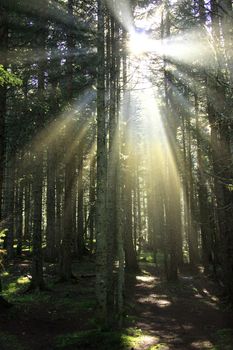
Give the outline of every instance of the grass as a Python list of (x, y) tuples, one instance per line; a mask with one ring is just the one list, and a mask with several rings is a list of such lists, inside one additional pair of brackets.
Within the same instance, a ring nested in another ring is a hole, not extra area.
[(56, 340), (56, 349), (64, 349), (68, 348), (73, 349), (80, 349), (110, 350), (124, 350), (131, 349), (137, 346), (139, 342), (142, 335), (142, 330), (129, 328), (121, 332), (117, 332), (109, 331), (111, 332), (97, 330), (97, 329), (94, 330), (77, 332), (70, 334), (66, 334), (58, 336)]

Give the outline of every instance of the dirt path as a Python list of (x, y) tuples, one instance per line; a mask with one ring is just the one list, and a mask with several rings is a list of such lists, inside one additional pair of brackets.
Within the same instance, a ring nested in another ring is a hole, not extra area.
[[(144, 264), (142, 268), (142, 272), (138, 275), (126, 275), (126, 302), (127, 323), (114, 344), (103, 346), (102, 342), (98, 344), (86, 333), (85, 346), (69, 345), (69, 339), (75, 339), (76, 335), (88, 331), (98, 329), (98, 320), (95, 313), (95, 278), (79, 278), (78, 283), (72, 284), (53, 284), (52, 292), (29, 294), (13, 293), (13, 308), (0, 315), (0, 350), (53, 350), (58, 349), (58, 339), (62, 338), (64, 345), (61, 349), (78, 350), (84, 349), (109, 350), (119, 350), (123, 348), (118, 341), (123, 333), (131, 328), (136, 340), (133, 350), (211, 350), (233, 350), (233, 310), (227, 310), (225, 305), (219, 301), (218, 296), (219, 292), (214, 283), (202, 274), (193, 277), (188, 274), (180, 276), (179, 282), (169, 284), (160, 278), (153, 264)], [(86, 263), (78, 264), (77, 275), (90, 274), (94, 271), (94, 264)], [(19, 271), (15, 271), (15, 279), (26, 274), (28, 268), (27, 264), (19, 264)], [(230, 328), (232, 342), (226, 346), (224, 344)], [(219, 336), (223, 338), (223, 342), (219, 346)]]
[[(135, 326), (147, 334), (144, 338), (139, 347), (140, 350), (147, 349), (156, 344), (155, 349), (167, 350), (180, 349), (178, 350), (213, 349), (220, 349), (219, 347), (215, 348), (218, 333), (233, 327), (233, 320), (232, 311), (224, 309), (217, 296), (218, 291), (215, 285), (202, 274), (196, 276), (186, 275), (181, 275), (178, 283), (167, 283), (156, 277), (155, 268), (147, 265), (141, 274), (135, 278), (131, 276), (129, 283), (129, 312), (135, 319)], [(233, 350), (233, 342), (232, 347), (222, 348), (220, 350)]]

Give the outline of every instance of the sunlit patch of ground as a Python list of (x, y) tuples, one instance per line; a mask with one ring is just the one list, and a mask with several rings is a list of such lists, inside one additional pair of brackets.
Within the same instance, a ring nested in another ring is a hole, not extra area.
[(150, 287), (150, 289), (154, 288), (156, 281), (155, 277), (153, 277), (150, 275), (139, 275), (137, 276), (136, 277), (136, 281), (139, 282), (135, 285), (138, 287), (145, 287), (149, 289)]
[(168, 300), (166, 299), (162, 299), (158, 296), (152, 294), (148, 297), (142, 298), (142, 297), (138, 299), (138, 302), (143, 303), (150, 303), (155, 305), (155, 303), (158, 307), (163, 308), (169, 307), (172, 303)]
[(202, 341), (198, 341), (191, 343), (191, 346), (195, 349), (199, 349), (203, 350), (208, 349), (213, 349), (214, 346), (213, 343), (212, 343), (208, 340), (200, 340)]
[(166, 344), (160, 343), (162, 344), (158, 344), (148, 348), (148, 350), (168, 350), (171, 348)]
[(167, 307), (171, 305), (171, 302), (167, 300), (162, 299), (158, 299), (157, 301), (156, 299), (156, 304), (161, 308)]
[(154, 282), (155, 280), (155, 278), (151, 276), (136, 276), (137, 281), (148, 283), (148, 282), (151, 283), (149, 282)]
[(140, 337), (140, 341), (139, 341), (137, 349), (139, 350), (151, 348), (153, 346), (158, 344), (159, 342), (159, 337), (148, 335), (144, 335)]

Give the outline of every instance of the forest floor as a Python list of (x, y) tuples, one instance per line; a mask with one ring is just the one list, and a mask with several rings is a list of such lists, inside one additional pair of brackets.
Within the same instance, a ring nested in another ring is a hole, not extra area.
[(215, 350), (233, 350), (233, 310), (219, 299), (220, 291), (214, 282), (209, 279), (201, 272), (193, 276), (189, 272), (180, 274), (179, 281), (175, 283), (169, 283), (159, 277), (158, 272), (153, 263), (142, 263), (141, 272), (136, 275), (126, 275), (126, 299), (125, 328), (119, 332), (104, 332), (99, 329), (98, 320), (95, 313), (95, 298), (94, 289), (95, 285), (94, 270), (94, 262), (86, 261), (74, 264), (74, 271), (78, 278), (76, 283), (56, 284), (55, 265), (46, 264), (45, 276), (51, 291), (31, 294), (23, 293), (28, 284), (29, 261), (25, 259), (16, 261), (9, 268), (3, 279), (5, 297), (13, 303), (13, 307), (1, 313), (0, 322), (0, 350), (53, 350), (57, 349), (78, 350), (86, 349), (107, 350), (133, 349), (138, 350), (193, 350), (197, 349), (202, 350), (208, 349)]
[(220, 291), (216, 284), (200, 272), (194, 276), (188, 272), (180, 274), (178, 283), (169, 283), (159, 277), (153, 264), (145, 264), (142, 269), (142, 273), (134, 278), (129, 284), (128, 292), (131, 297), (131, 307), (135, 320), (135, 326), (142, 330), (142, 334), (148, 334), (140, 345), (138, 349), (181, 350), (209, 349), (214, 350), (233, 350), (233, 313), (231, 308), (219, 300)]

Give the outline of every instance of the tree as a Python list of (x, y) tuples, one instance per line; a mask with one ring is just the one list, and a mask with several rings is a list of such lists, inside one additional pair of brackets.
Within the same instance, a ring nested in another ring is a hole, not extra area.
[(107, 162), (106, 136), (105, 105), (105, 55), (104, 46), (105, 42), (104, 23), (104, 8), (102, 0), (98, 0), (98, 21), (97, 44), (98, 63), (97, 82), (97, 186), (96, 209), (96, 238), (97, 242), (96, 253), (96, 292), (98, 303), (103, 317), (105, 320), (107, 313), (107, 257), (106, 224), (106, 196)]

